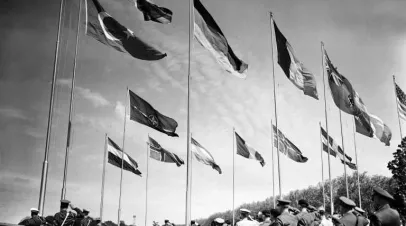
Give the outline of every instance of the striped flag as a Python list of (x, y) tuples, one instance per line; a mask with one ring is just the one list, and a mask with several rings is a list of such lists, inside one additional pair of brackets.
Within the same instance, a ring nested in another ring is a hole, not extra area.
[(400, 117), (402, 117), (405, 121), (406, 119), (406, 95), (400, 87), (395, 83), (396, 90), (396, 94), (398, 110)]
[(157, 6), (150, 1), (146, 0), (133, 0), (137, 2), (136, 3), (137, 8), (143, 13), (145, 22), (146, 21), (153, 21), (158, 23), (167, 24), (171, 23), (173, 14), (172, 11), (166, 8)]
[(149, 137), (150, 157), (158, 161), (170, 163), (174, 163), (179, 167), (184, 164), (184, 162), (179, 156), (174, 153), (170, 152), (163, 148), (161, 146), (158, 142), (153, 139), (154, 138)]
[(212, 166), (212, 168), (218, 171), (220, 175), (221, 173), (222, 175), (222, 171), (220, 167), (216, 164), (214, 159), (210, 152), (197, 142), (195, 139), (191, 138), (191, 142), (192, 146), (191, 145), (191, 150), (197, 160), (202, 163), (208, 165)]
[(240, 78), (247, 78), (245, 73), (248, 69), (248, 65), (237, 57), (229, 45), (227, 40), (220, 28), (217, 24), (214, 19), (210, 14), (205, 8), (199, 0), (194, 0), (195, 13), (194, 30), (194, 35), (201, 45), (205, 48), (215, 57), (218, 62), (225, 70), (234, 75)]
[(235, 132), (236, 142), (237, 150), (237, 154), (249, 159), (255, 159), (260, 162), (261, 166), (265, 166), (265, 162), (263, 158), (260, 153), (250, 146)]
[(141, 176), (141, 172), (138, 169), (138, 163), (127, 154), (122, 151), (120, 147), (109, 138), (108, 139), (107, 147), (108, 155), (108, 163), (109, 163), (117, 167), (121, 168), (123, 164), (123, 169), (133, 173), (137, 175)]
[[(307, 162), (308, 158), (302, 155), (301, 151), (287, 138), (284, 135), (280, 130), (278, 130), (279, 140), (279, 151), (287, 156), (291, 159), (295, 161), (300, 163), (304, 163)], [(278, 139), (276, 127), (273, 125), (274, 146), (277, 147), (277, 141)]]
[(297, 58), (294, 53), (293, 48), (278, 28), (275, 22), (274, 23), (275, 37), (277, 45), (278, 63), (290, 81), (306, 95), (310, 96), (318, 100), (317, 86), (316, 81), (314, 76)]

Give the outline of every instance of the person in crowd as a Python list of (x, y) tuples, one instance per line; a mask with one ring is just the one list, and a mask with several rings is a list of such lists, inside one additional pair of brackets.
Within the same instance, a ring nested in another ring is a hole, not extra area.
[(227, 226), (231, 226), (231, 224), (232, 224), (230, 220), (225, 220), (225, 223), (222, 225)]
[(280, 213), (277, 209), (272, 209), (270, 210), (271, 218), (272, 223), (276, 221), (277, 217), (281, 214)]
[(255, 220), (259, 223), (262, 223), (264, 218), (263, 213), (262, 211), (259, 211)]
[(31, 211), (31, 216), (29, 217), (27, 217), (20, 221), (19, 225), (32, 226), (39, 226), (45, 224), (45, 219), (38, 215), (39, 214), (39, 210), (35, 208), (31, 208), (30, 213)]
[(271, 212), (268, 210), (265, 210), (261, 211), (262, 215), (261, 216), (262, 220), (261, 218), (261, 222), (259, 226), (270, 226), (272, 224), (271, 217)]
[(211, 226), (223, 226), (225, 222), (224, 219), (220, 218), (216, 218), (211, 222)]
[(277, 208), (280, 214), (276, 219), (274, 223), (270, 226), (297, 226), (298, 222), (298, 220), (297, 216), (291, 215), (288, 210), (288, 209), (290, 202), (291, 201), (287, 200), (278, 199)]
[(172, 225), (169, 220), (165, 219), (164, 223), (165, 222), (166, 223), (162, 226), (172, 226)]
[(83, 218), (80, 223), (80, 226), (89, 226), (92, 220), (89, 216), (89, 211), (87, 209), (83, 209), (82, 214), (83, 212), (82, 216), (83, 214)]
[(314, 212), (315, 207), (309, 205), (307, 201), (303, 199), (302, 199), (298, 201), (298, 203), (301, 209), (300, 213), (299, 213), (296, 215), (298, 219), (298, 225), (301, 226), (310, 226), (315, 224), (315, 222), (319, 222), (320, 221), (320, 217), (318, 213)]
[(339, 224), (335, 224), (335, 225), (350, 226), (356, 226), (357, 224), (357, 218), (355, 214), (354, 216), (353, 210), (356, 205), (354, 201), (343, 196), (342, 195), (339, 199), (339, 208), (340, 214), (343, 216), (338, 220)]
[(240, 221), (235, 225), (240, 226), (257, 226), (260, 224), (257, 222), (252, 220), (250, 216), (248, 215), (252, 212), (250, 210), (246, 209), (242, 208), (244, 209), (240, 209)]
[(357, 221), (356, 225), (359, 226), (366, 226), (370, 223), (369, 222), (364, 215), (365, 213), (365, 211), (358, 207), (355, 207), (353, 211), (353, 214), (357, 217)]
[(399, 213), (394, 209), (391, 208), (389, 204), (394, 201), (394, 200), (393, 196), (389, 194), (389, 193), (381, 188), (377, 187), (376, 186), (373, 190), (372, 201), (373, 199), (375, 209), (378, 210), (373, 214), (371, 215), (370, 220), (370, 226), (400, 226), (401, 224)]
[[(77, 215), (81, 215), (80, 216), (83, 214), (81, 210), (80, 209), (73, 206), (73, 204), (71, 204), (69, 200), (61, 200), (60, 205), (60, 212), (59, 212), (54, 215), (54, 225), (57, 226), (73, 226), (74, 223), (77, 217)], [(76, 212), (76, 214), (68, 210), (69, 207)]]
[[(319, 207), (318, 212), (320, 216), (320, 222), (319, 226), (333, 226), (333, 224), (331, 220), (327, 219), (326, 214), (325, 216), (325, 211), (324, 207)], [(315, 223), (314, 225), (316, 225)]]

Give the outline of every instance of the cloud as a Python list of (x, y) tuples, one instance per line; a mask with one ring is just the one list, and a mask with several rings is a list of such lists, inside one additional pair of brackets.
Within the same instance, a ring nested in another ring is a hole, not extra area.
[(23, 113), (21, 110), (9, 107), (3, 107), (5, 108), (0, 108), (0, 115), (4, 116), (5, 117), (13, 118), (18, 119), (27, 120), (27, 118)]
[[(110, 104), (110, 102), (99, 93), (97, 92), (95, 92), (87, 88), (79, 87), (81, 86), (77, 86), (75, 87), (78, 93), (78, 95), (86, 99), (92, 103), (95, 107), (100, 107), (109, 106)], [(57, 84), (68, 87), (71, 87), (71, 80), (69, 79), (58, 79)]]
[(116, 104), (115, 108), (115, 112), (118, 118), (123, 118), (123, 116), (125, 113), (125, 107), (123, 103), (119, 101), (117, 101)]
[(46, 137), (45, 136), (45, 130), (36, 128), (28, 127), (30, 128), (27, 128), (24, 132), (28, 135), (34, 138), (38, 138), (38, 139)]

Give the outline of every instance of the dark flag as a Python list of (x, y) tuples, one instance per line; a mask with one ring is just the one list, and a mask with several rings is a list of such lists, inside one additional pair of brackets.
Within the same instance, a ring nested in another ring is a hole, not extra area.
[(130, 103), (130, 119), (152, 128), (156, 130), (166, 134), (173, 137), (178, 137), (178, 134), (176, 134), (176, 129), (178, 124), (175, 120), (164, 115), (159, 112), (153, 108), (150, 104), (134, 93), (129, 89)]
[[(357, 165), (355, 163), (349, 162), (347, 160), (346, 164), (349, 168), (353, 170), (357, 170)], [(341, 158), (341, 163), (344, 164), (344, 162)]]
[(136, 0), (137, 4), (137, 8), (143, 13), (145, 22), (146, 21), (153, 21), (158, 23), (167, 24), (171, 23), (173, 14), (172, 11), (166, 8), (162, 7), (160, 7), (146, 0)]
[(117, 167), (121, 168), (123, 163), (123, 169), (133, 173), (137, 175), (141, 176), (141, 172), (138, 170), (138, 166), (137, 162), (128, 155), (127, 154), (122, 152), (121, 148), (109, 138), (108, 139), (107, 149), (108, 151), (108, 163), (109, 163)]
[(140, 39), (130, 30), (122, 25), (106, 12), (98, 1), (99, 0), (86, 0), (86, 32), (90, 36), (91, 36), (100, 42), (121, 52), (127, 53), (138, 59), (150, 61), (159, 60), (166, 57), (166, 53), (162, 53)]
[(397, 100), (398, 111), (401, 118), (402, 117), (405, 121), (406, 119), (406, 95), (400, 87), (395, 83), (396, 94)]
[[(302, 152), (287, 138), (284, 135), (280, 130), (278, 130), (279, 138), (279, 151), (287, 156), (291, 159), (295, 161), (300, 163), (304, 163), (308, 161), (308, 158), (302, 155)], [(277, 147), (277, 137), (276, 127), (273, 125), (274, 146)]]
[(250, 146), (235, 132), (236, 143), (237, 149), (237, 154), (249, 159), (254, 159), (260, 162), (261, 166), (265, 166), (265, 162), (263, 158), (260, 153)]
[(214, 19), (210, 14), (205, 8), (199, 0), (194, 0), (195, 14), (195, 18), (194, 35), (201, 45), (209, 51), (216, 59), (220, 65), (224, 67), (225, 70), (236, 76), (240, 78), (246, 78), (245, 72), (247, 71), (248, 65), (237, 57), (229, 45), (227, 40), (220, 28), (217, 24)]
[(294, 53), (293, 49), (290, 44), (278, 28), (275, 22), (274, 23), (275, 37), (277, 45), (278, 59), (278, 63), (281, 67), (285, 74), (292, 83), (298, 88), (304, 92), (304, 94), (312, 97), (318, 100), (317, 86), (316, 81), (314, 76), (297, 58)]
[(196, 139), (191, 138), (191, 142), (192, 146), (191, 145), (191, 150), (197, 160), (202, 163), (210, 166), (219, 172), (219, 174), (222, 174), (222, 170), (221, 169), (216, 163), (213, 157), (209, 151), (207, 150), (195, 140)]
[(150, 157), (161, 162), (174, 163), (179, 167), (184, 164), (184, 161), (177, 155), (171, 152), (170, 152), (163, 148), (161, 146), (159, 143), (150, 137), (149, 137)]

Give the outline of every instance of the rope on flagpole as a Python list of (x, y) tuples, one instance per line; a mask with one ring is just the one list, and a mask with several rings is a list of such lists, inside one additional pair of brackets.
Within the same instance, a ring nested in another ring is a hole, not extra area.
[(106, 165), (107, 151), (107, 141), (108, 137), (106, 132), (105, 137), (104, 153), (103, 164), (102, 180), (101, 195), (100, 212), (100, 222), (103, 222), (103, 210), (104, 194), (105, 176)]
[(128, 102), (130, 101), (128, 100), (129, 90), (127, 86), (126, 93), (125, 106), (124, 117), (123, 136), (122, 152), (121, 159), (121, 167), (120, 186), (119, 198), (118, 217), (118, 221), (117, 225), (119, 226), (120, 225), (121, 209), (122, 191), (123, 170), (124, 161), (125, 143), (126, 122), (127, 114)]
[(347, 159), (345, 152), (344, 144), (344, 140), (342, 124), (342, 118), (341, 109), (339, 109), (340, 125), (341, 131), (342, 147), (343, 152), (343, 156), (344, 164), (343, 162), (344, 168), (344, 175), (345, 181), (346, 193), (346, 197), (349, 198), (348, 181), (346, 169)]
[(275, 190), (275, 181), (274, 164), (274, 138), (273, 127), (272, 118), (271, 121), (271, 135), (272, 139), (271, 143), (272, 151), (272, 179), (273, 195), (273, 208), (276, 208)]
[(357, 178), (358, 189), (359, 203), (359, 207), (362, 208), (361, 190), (360, 186), (359, 173), (359, 169), (358, 156), (356, 144), (356, 137), (355, 130), (356, 132), (355, 125), (355, 117), (353, 121), (353, 126), (354, 146), (355, 154), (356, 164), (357, 170), (356, 168)]

